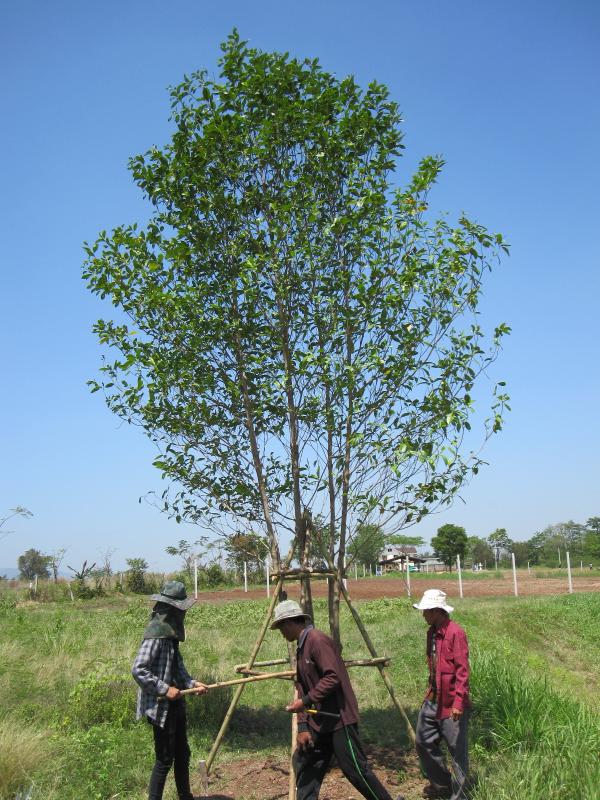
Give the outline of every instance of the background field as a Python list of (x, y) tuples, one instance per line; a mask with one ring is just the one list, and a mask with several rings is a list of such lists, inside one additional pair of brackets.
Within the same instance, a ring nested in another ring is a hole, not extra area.
[[(3, 700), (0, 716), (0, 798), (12, 800), (20, 789), (29, 800), (143, 800), (152, 760), (149, 726), (133, 722), (135, 690), (129, 671), (150, 607), (147, 600), (124, 597), (63, 604), (15, 603), (5, 594), (0, 607), (0, 688)], [(455, 619), (465, 626), (472, 646), (474, 714), (471, 751), (476, 783), (475, 800), (597, 800), (600, 783), (600, 719), (597, 701), (600, 686), (599, 593), (579, 593), (563, 596), (472, 598), (456, 601)], [(289, 718), (282, 710), (291, 690), (287, 682), (251, 685), (246, 691), (218, 759), (214, 791), (224, 797), (249, 800), (286, 797)], [(201, 679), (233, 677), (232, 665), (246, 660), (266, 607), (266, 598), (241, 602), (201, 603), (188, 614), (188, 640), (182, 648), (189, 670)], [(378, 650), (392, 657), (391, 673), (398, 694), (415, 719), (424, 686), (424, 622), (405, 597), (391, 597), (357, 603)], [(423, 784), (398, 717), (375, 670), (354, 669), (352, 675), (361, 708), (364, 737), (394, 790), (405, 790), (409, 799), (418, 797)], [(229, 699), (225, 693), (215, 693), (188, 703), (194, 762), (206, 755)], [(366, 650), (349, 617), (342, 617), (346, 656), (364, 657)], [(268, 633), (259, 658), (280, 657), (286, 652), (279, 634)], [(269, 794), (251, 777), (244, 781), (249, 759), (268, 775)], [(324, 601), (316, 600), (317, 624), (326, 629)], [(350, 786), (342, 784), (344, 794), (323, 793), (321, 797), (355, 797)], [(171, 784), (166, 798), (175, 798)]]

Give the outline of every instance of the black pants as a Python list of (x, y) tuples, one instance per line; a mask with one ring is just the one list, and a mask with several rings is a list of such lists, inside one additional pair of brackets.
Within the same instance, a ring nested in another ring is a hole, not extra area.
[(328, 733), (313, 734), (314, 749), (307, 751), (296, 750), (294, 757), (294, 766), (296, 774), (297, 800), (317, 800), (322, 783), (334, 754), (342, 772), (351, 784), (368, 800), (391, 800), (391, 796), (373, 773), (367, 761), (356, 725), (350, 725)]
[(174, 764), (174, 776), (179, 800), (194, 800), (191, 792), (189, 775), (190, 751), (187, 738), (187, 727), (184, 701), (174, 701), (170, 704), (164, 728), (153, 725), (155, 756), (155, 762), (150, 781), (149, 790), (149, 800), (162, 800), (164, 787), (169, 770)]

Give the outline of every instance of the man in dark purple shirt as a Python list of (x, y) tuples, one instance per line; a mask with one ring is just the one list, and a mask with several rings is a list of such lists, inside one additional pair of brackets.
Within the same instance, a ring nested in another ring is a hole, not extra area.
[(287, 641), (297, 641), (297, 687), (299, 698), (285, 707), (287, 711), (298, 714), (298, 738), (294, 761), (297, 791), (297, 800), (317, 800), (322, 782), (334, 755), (344, 775), (363, 797), (373, 800), (392, 800), (391, 796), (374, 774), (368, 764), (358, 732), (358, 706), (349, 678), (347, 669), (335, 644), (329, 636), (314, 628), (310, 619), (295, 601), (287, 600), (276, 606), (272, 628), (279, 630)]

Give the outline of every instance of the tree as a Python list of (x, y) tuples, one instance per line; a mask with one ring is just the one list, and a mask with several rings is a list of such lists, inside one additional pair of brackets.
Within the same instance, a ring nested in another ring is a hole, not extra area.
[(484, 539), (479, 537), (474, 536), (472, 537), (468, 537), (467, 548), (468, 554), (474, 563), (491, 564), (494, 559), (494, 554), (492, 549), (488, 542)]
[(386, 541), (384, 532), (379, 526), (372, 524), (359, 526), (355, 535), (349, 543), (348, 551), (351, 558), (365, 565), (372, 564), (376, 564), (379, 560)]
[(125, 559), (128, 567), (126, 579), (127, 588), (134, 593), (144, 593), (146, 589), (146, 573), (149, 567), (148, 562), (143, 558), (138, 557)]
[(425, 544), (423, 537), (419, 536), (410, 536), (398, 534), (393, 534), (391, 535), (386, 535), (385, 540), (385, 545), (398, 545), (403, 547), (408, 546), (421, 547)]
[(31, 548), (19, 557), (17, 563), (21, 578), (32, 580), (36, 575), (40, 578), (48, 578), (50, 574), (48, 569), (49, 557), (42, 554), (39, 550)]
[(194, 563), (196, 559), (201, 557), (202, 552), (198, 549), (200, 545), (206, 546), (207, 540), (206, 536), (191, 543), (183, 539), (179, 541), (178, 546), (169, 546), (164, 549), (167, 554), (180, 557), (183, 563), (183, 568), (191, 582), (193, 575)]
[(264, 562), (266, 557), (269, 553), (269, 544), (267, 540), (256, 533), (250, 532), (248, 533), (239, 533), (229, 537), (225, 543), (225, 548), (228, 563), (241, 573), (244, 569), (244, 563), (246, 563), (247, 572), (257, 574), (263, 569)]
[[(20, 506), (16, 506), (15, 508), (10, 509), (10, 513), (0, 519), (0, 529), (2, 529), (7, 521), (11, 519), (16, 516), (20, 516), (26, 518), (30, 518), (34, 515), (29, 510), (24, 507)], [(14, 531), (6, 530), (0, 530), (0, 540), (4, 538)]]
[(452, 571), (452, 566), (455, 561), (458, 554), (463, 560), (467, 546), (468, 538), (464, 528), (453, 524), (446, 524), (438, 529), (436, 536), (432, 538), (431, 542), (435, 555), (443, 561)]
[(502, 528), (498, 528), (489, 535), (487, 540), (490, 546), (493, 550), (496, 564), (495, 563), (496, 569), (503, 554), (508, 555), (512, 548), (512, 542), (507, 533), (506, 529)]
[(600, 536), (600, 517), (596, 516), (597, 517), (591, 517), (586, 521), (585, 526), (588, 530), (593, 532), (599, 536)]
[(54, 583), (58, 583), (58, 571), (66, 553), (66, 548), (59, 548), (47, 557), (48, 559), (48, 564), (51, 568), (53, 576)]
[[(119, 416), (142, 427), (161, 450), (154, 463), (173, 487), (161, 497), (161, 507), (178, 519), (217, 527), (221, 535), (260, 530), (268, 539), (275, 568), (279, 567), (281, 534), (300, 538), (313, 519), (323, 518), (328, 529), (327, 563), (343, 573), (347, 544), (361, 525), (374, 524), (393, 532), (422, 519), (431, 509), (448, 502), (482, 462), (462, 445), (474, 409), (473, 388), (496, 355), (507, 326), (500, 323), (487, 338), (476, 314), (484, 274), (507, 248), (502, 238), (463, 216), (456, 225), (428, 219), (427, 195), (444, 165), (441, 158), (425, 157), (407, 187), (393, 187), (394, 169), (402, 149), (399, 112), (384, 86), (373, 81), (364, 92), (351, 77), (339, 80), (312, 61), (250, 49), (234, 32), (223, 45), (218, 81), (201, 71), (187, 77), (171, 94), (175, 131), (170, 143), (129, 161), (133, 178), (154, 207), (147, 226), (123, 225), (87, 246), (84, 277), (90, 290), (119, 308), (118, 321), (100, 320), (94, 327), (101, 343), (120, 354), (102, 366), (102, 379), (89, 382), (93, 391), (103, 389), (109, 407)], [(490, 415), (481, 432), (484, 439), (501, 429), (507, 398), (501, 382), (493, 390)], [(338, 582), (329, 581), (330, 626), (338, 638)]]
[(512, 552), (515, 557), (515, 565), (518, 567), (526, 566), (529, 560), (529, 548), (527, 542), (512, 542)]

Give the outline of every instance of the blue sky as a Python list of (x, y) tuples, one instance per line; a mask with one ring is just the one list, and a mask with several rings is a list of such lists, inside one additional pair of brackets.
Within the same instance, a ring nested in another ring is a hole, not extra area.
[(459, 1), (281, 2), (104, 1), (95, 3), (6, 0), (0, 6), (0, 178), (1, 293), (0, 516), (18, 503), (30, 509), (35, 517), (7, 526), (14, 532), (0, 541), (0, 567), (12, 567), (25, 548), (68, 548), (66, 561), (74, 566), (112, 547), (117, 568), (127, 557), (144, 555), (156, 570), (175, 565), (163, 547), (195, 532), (170, 521), (137, 498), (161, 484), (150, 464), (154, 449), (138, 431), (120, 423), (86, 387), (86, 380), (97, 375), (100, 352), (90, 327), (107, 309), (87, 292), (80, 277), (83, 240), (92, 240), (101, 229), (144, 218), (147, 209), (126, 168), (128, 157), (165, 142), (169, 135), (167, 87), (200, 66), (215, 72), (219, 44), (236, 25), (253, 46), (319, 58), (325, 68), (341, 76), (352, 72), (363, 85), (375, 78), (387, 84), (403, 112), (405, 153), (398, 175), (404, 181), (424, 154), (443, 154), (448, 164), (431, 200), (453, 218), (463, 210), (508, 239), (513, 253), (486, 282), (483, 319), (508, 322), (514, 330), (493, 373), (507, 380), (513, 407), (505, 429), (484, 451), (490, 464), (462, 494), (464, 501), (422, 523), (417, 531), (427, 539), (448, 520), (465, 526), (471, 535), (484, 535), (501, 526), (517, 541), (550, 523), (600, 514), (598, 483), (599, 423), (599, 138), (600, 12), (597, 2)]

